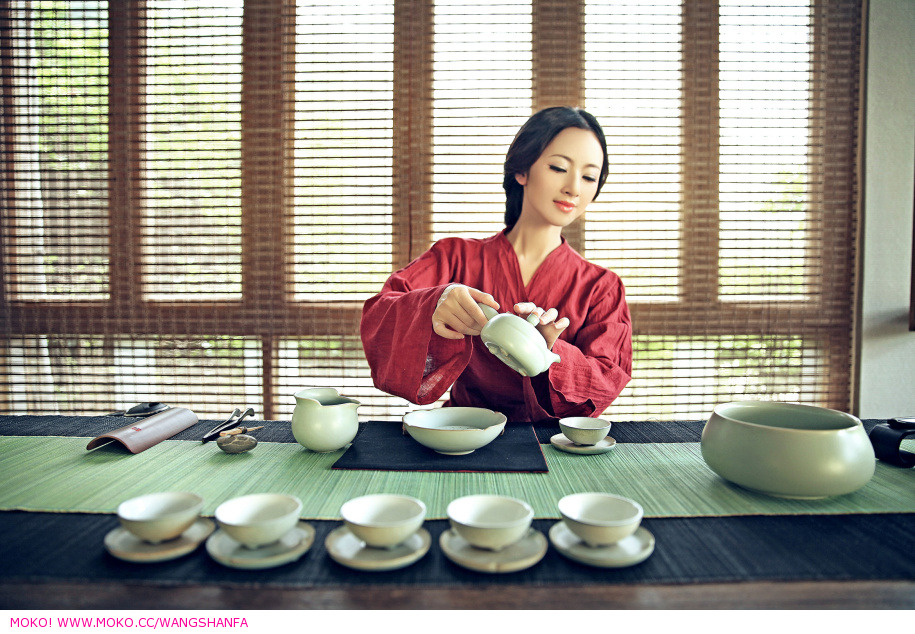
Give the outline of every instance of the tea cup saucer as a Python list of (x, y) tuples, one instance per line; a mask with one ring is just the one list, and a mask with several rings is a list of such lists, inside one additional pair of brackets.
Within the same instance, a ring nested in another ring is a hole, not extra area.
[(110, 531), (104, 538), (104, 545), (110, 554), (121, 560), (136, 563), (147, 563), (167, 561), (175, 559), (194, 551), (215, 530), (215, 525), (212, 520), (200, 518), (177, 538), (155, 544), (144, 541), (121, 526)]
[(206, 550), (214, 560), (228, 567), (240, 569), (262, 569), (271, 568), (295, 561), (308, 551), (314, 541), (315, 531), (312, 525), (304, 521), (299, 521), (297, 525), (277, 541), (255, 548), (247, 548), (230, 536), (223, 530), (218, 530), (206, 540)]
[(577, 562), (598, 567), (613, 568), (628, 567), (642, 562), (652, 554), (655, 546), (655, 537), (645, 528), (640, 526), (635, 533), (612, 545), (596, 547), (588, 546), (573, 533), (563, 521), (559, 521), (550, 528), (549, 533), (550, 542), (563, 555)]
[(551, 436), (550, 442), (554, 448), (571, 453), (590, 455), (606, 453), (612, 449), (616, 444), (616, 440), (609, 436), (603, 439), (594, 445), (580, 445), (573, 442), (562, 433)]
[(546, 537), (538, 530), (531, 528), (523, 538), (499, 551), (493, 551), (474, 547), (452, 529), (445, 530), (441, 535), (439, 542), (443, 552), (448, 559), (461, 566), (476, 571), (494, 573), (505, 573), (519, 571), (530, 567), (539, 562), (547, 552), (548, 544)]
[(420, 528), (402, 543), (392, 548), (377, 548), (368, 546), (344, 525), (330, 532), (325, 540), (325, 548), (331, 558), (341, 565), (358, 570), (373, 570), (382, 571), (403, 568), (419, 560), (429, 551), (431, 544), (431, 537), (427, 530)]

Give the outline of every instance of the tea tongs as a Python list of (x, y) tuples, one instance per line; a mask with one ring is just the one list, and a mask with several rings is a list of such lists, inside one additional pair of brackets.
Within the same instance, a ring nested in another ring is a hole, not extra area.
[(231, 416), (225, 421), (221, 423), (205, 434), (202, 438), (203, 443), (215, 439), (219, 437), (220, 432), (237, 427), (242, 420), (249, 416), (253, 416), (255, 412), (253, 408), (247, 408), (243, 413), (239, 408), (235, 408)]

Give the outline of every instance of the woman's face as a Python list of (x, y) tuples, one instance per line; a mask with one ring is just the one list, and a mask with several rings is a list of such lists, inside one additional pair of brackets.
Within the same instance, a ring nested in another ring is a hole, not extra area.
[(603, 152), (597, 137), (589, 130), (571, 127), (563, 130), (550, 142), (526, 174), (516, 175), (516, 180), (525, 189), (520, 220), (554, 226), (565, 227), (580, 216), (596, 195), (603, 161)]

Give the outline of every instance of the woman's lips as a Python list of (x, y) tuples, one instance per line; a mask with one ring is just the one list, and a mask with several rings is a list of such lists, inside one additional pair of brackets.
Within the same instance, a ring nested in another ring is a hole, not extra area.
[(562, 201), (554, 201), (557, 207), (562, 211), (566, 213), (570, 213), (574, 211), (577, 206), (573, 203)]

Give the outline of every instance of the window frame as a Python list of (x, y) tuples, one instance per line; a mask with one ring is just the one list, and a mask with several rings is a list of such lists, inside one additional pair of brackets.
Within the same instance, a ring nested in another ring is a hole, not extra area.
[[(152, 302), (144, 298), (140, 232), (142, 139), (143, 0), (111, 0), (109, 7), (109, 222), (109, 299), (94, 301), (11, 301), (9, 273), (0, 275), (0, 314), (8, 336), (68, 335), (223, 335), (256, 337), (262, 345), (263, 418), (272, 419), (276, 412), (275, 376), (279, 338), (310, 336), (358, 336), (362, 302), (294, 302), (290, 274), (292, 115), (291, 81), (295, 11), (286, 0), (246, 0), (243, 13), (242, 158), (242, 295), (241, 301)], [(736, 334), (822, 336), (834, 393), (823, 405), (845, 410), (852, 401), (853, 308), (841, 288), (825, 298), (826, 305), (808, 302), (721, 302), (718, 296), (717, 272), (718, 202), (718, 38), (717, 3), (712, 0), (691, 0), (682, 2), (683, 30), (696, 36), (683, 38), (683, 123), (686, 142), (682, 156), (681, 240), (703, 240), (710, 248), (700, 255), (681, 248), (682, 286), (678, 301), (629, 304), (636, 336), (715, 336)], [(431, 241), (432, 159), (427, 149), (432, 141), (432, 102), (433, 0), (399, 0), (395, 5), (393, 192), (393, 269), (398, 269), (427, 249)], [(533, 111), (557, 104), (584, 104), (584, 0), (533, 0)], [(847, 134), (857, 133), (860, 114), (831, 108), (829, 95), (838, 67), (847, 72), (847, 54), (829, 47), (830, 29), (856, 28), (843, 19), (848, 12), (860, 9), (853, 0), (816, 4), (813, 36), (815, 93), (823, 102), (823, 134), (810, 144), (818, 149), (816, 160), (825, 162), (848, 146)], [(844, 170), (828, 170), (813, 191), (819, 205), (841, 205), (858, 199), (856, 185), (841, 180), (856, 170), (857, 156), (842, 156)], [(822, 254), (836, 253), (855, 244), (856, 214), (853, 210), (843, 232), (830, 232), (817, 247)], [(584, 218), (564, 232), (570, 244), (581, 251), (588, 225)], [(826, 267), (845, 267), (837, 273), (855, 281), (854, 258), (826, 258)], [(15, 191), (4, 168), (4, 216), (15, 213)], [(0, 266), (5, 273), (15, 252), (0, 250)], [(705, 322), (697, 327), (691, 307), (702, 307)], [(4, 59), (12, 50), (5, 34), (0, 42)], [(848, 319), (835, 319), (844, 310)]]

